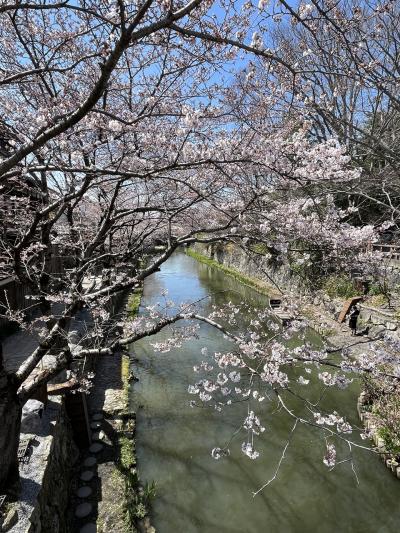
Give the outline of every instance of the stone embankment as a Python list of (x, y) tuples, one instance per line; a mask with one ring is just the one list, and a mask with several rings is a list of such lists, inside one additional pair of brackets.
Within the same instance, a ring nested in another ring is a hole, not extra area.
[[(261, 254), (253, 256), (233, 244), (221, 245), (209, 245), (195, 244), (194, 255), (200, 254), (197, 258), (201, 260), (201, 255), (206, 260), (212, 261), (221, 266), (227, 274), (231, 274), (239, 280), (264, 293), (285, 295), (300, 308), (311, 322), (313, 327), (322, 335), (329, 338), (332, 343), (342, 345), (342, 341), (349, 342), (349, 330), (346, 324), (338, 324), (337, 319), (343, 306), (343, 299), (330, 297), (322, 291), (311, 292), (298, 275), (292, 273), (287, 265), (273, 266)], [(385, 330), (392, 332), (397, 330), (399, 326), (398, 320), (393, 311), (374, 308), (366, 303), (361, 305), (360, 324), (369, 330), (366, 339), (374, 338)], [(189, 249), (188, 254), (193, 252)]]
[(65, 519), (65, 513), (67, 509), (71, 476), (71, 465), (77, 460), (78, 452), (72, 438), (72, 433), (70, 423), (65, 408), (65, 402), (61, 396), (52, 396), (41, 414), (32, 411), (22, 423), (20, 443), (29, 442), (26, 455), (20, 465), (20, 475), (21, 489), (19, 501), (9, 505), (4, 521), (0, 529), (4, 533), (32, 533), (41, 532), (68, 533), (68, 526)]
[(366, 393), (362, 392), (358, 398), (357, 407), (358, 414), (360, 419), (369, 432), (371, 440), (375, 443), (377, 453), (387, 468), (400, 480), (400, 463), (396, 457), (392, 454), (386, 452), (384, 440), (379, 436), (378, 431), (376, 418), (371, 410), (372, 405), (368, 403), (368, 399)]
[(73, 432), (65, 407), (65, 398), (61, 396), (51, 396), (45, 405), (41, 414), (32, 411), (23, 423), (19, 442), (30, 440), (27, 456), (20, 466), (21, 490), (18, 502), (9, 505), (5, 518), (0, 530), (5, 533), (38, 533), (42, 532), (61, 533), (122, 533), (138, 531), (129, 512), (135, 508), (133, 503), (137, 483), (134, 436), (135, 424), (135, 414), (129, 410), (128, 392), (130, 377), (130, 358), (119, 353), (113, 356), (98, 358), (94, 383), (88, 402), (90, 426), (90, 444), (88, 448), (79, 452), (73, 440)]

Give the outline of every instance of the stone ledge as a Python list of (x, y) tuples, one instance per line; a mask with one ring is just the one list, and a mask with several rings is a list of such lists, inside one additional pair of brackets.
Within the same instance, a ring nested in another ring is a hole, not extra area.
[(377, 449), (379, 456), (387, 468), (400, 480), (400, 463), (396, 461), (395, 456), (386, 451), (384, 441), (377, 433), (377, 429), (373, 414), (368, 411), (365, 411), (366, 400), (366, 396), (365, 392), (361, 392), (357, 402), (357, 411), (360, 419), (363, 424), (370, 432), (370, 437)]
[(65, 520), (71, 465), (76, 459), (77, 452), (72, 440), (72, 434), (62, 398), (58, 396), (53, 396), (44, 409), (40, 426), (35, 434), (21, 433), (21, 438), (33, 438), (32, 452), (28, 462), (20, 466), (21, 490), (19, 500), (14, 507), (16, 511), (18, 522), (8, 530), (12, 533), (35, 533), (47, 531), (53, 533), (67, 533), (67, 527)]

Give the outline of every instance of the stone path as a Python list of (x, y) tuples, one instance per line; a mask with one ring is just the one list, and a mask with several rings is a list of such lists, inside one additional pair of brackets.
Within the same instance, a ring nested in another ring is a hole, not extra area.
[(312, 326), (318, 331), (328, 331), (327, 340), (332, 347), (337, 349), (348, 348), (352, 355), (358, 355), (368, 350), (370, 342), (378, 342), (373, 340), (383, 332), (386, 328), (377, 326), (371, 327), (368, 335), (351, 336), (351, 331), (346, 323), (341, 324), (336, 320), (330, 316), (328, 312), (323, 309), (323, 306), (306, 305), (303, 308), (307, 317), (311, 317)]
[[(104, 356), (98, 359), (96, 366), (96, 371), (93, 388), (89, 398), (90, 409), (94, 412), (100, 411), (105, 413), (114, 415), (123, 411), (126, 409), (125, 393), (121, 374), (122, 362), (122, 355), (119, 353), (109, 356)], [(93, 420), (98, 421), (95, 417)]]
[[(31, 333), (24, 330), (20, 330), (15, 333), (5, 338), (2, 342), (4, 360), (7, 371), (12, 372), (18, 369), (21, 364), (27, 359), (38, 346), (38, 335)], [(87, 311), (82, 309), (75, 317), (72, 321), (69, 327), (69, 331), (75, 333), (75, 337), (79, 339), (87, 333), (90, 326), (91, 320)], [(45, 365), (54, 363), (55, 359), (54, 355), (46, 355), (39, 364), (37, 368), (41, 369)]]
[(77, 533), (126, 533), (125, 506), (125, 480), (118, 468), (119, 454), (119, 446), (118, 437), (123, 425), (122, 415), (127, 411), (127, 397), (121, 373), (122, 365), (122, 357), (119, 353), (115, 355), (98, 358), (95, 371), (94, 385), (88, 398), (88, 406), (90, 414), (91, 444), (86, 452), (82, 453), (81, 463), (75, 481), (75, 486), (70, 504), (70, 513), (73, 523), (72, 532)]

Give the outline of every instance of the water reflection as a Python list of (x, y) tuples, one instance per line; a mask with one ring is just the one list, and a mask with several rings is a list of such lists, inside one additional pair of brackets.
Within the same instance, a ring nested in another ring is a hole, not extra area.
[[(311, 532), (391, 533), (398, 532), (400, 484), (377, 460), (364, 451), (354, 452), (359, 486), (347, 462), (331, 472), (321, 463), (325, 442), (321, 433), (301, 426), (297, 428), (277, 478), (267, 489), (254, 499), (251, 494), (272, 477), (293, 423), (289, 416), (276, 410), (276, 404), (262, 404), (262, 420), (267, 429), (256, 443), (262, 457), (254, 462), (240, 453), (241, 437), (233, 443), (231, 456), (218, 462), (211, 458), (210, 451), (214, 446), (223, 445), (235, 432), (247, 409), (245, 402), (236, 404), (222, 414), (206, 409), (190, 408), (187, 386), (195, 381), (193, 366), (203, 360), (200, 349), (206, 345), (210, 353), (229, 349), (231, 343), (218, 332), (203, 323), (200, 330), (200, 337), (185, 344), (183, 348), (164, 354), (155, 354), (149, 343), (162, 340), (168, 333), (162, 332), (154, 338), (136, 342), (135, 351), (139, 360), (136, 372), (140, 380), (133, 388), (132, 403), (138, 408), (137, 447), (140, 477), (144, 481), (157, 481), (158, 491), (153, 508), (153, 523), (160, 533), (212, 533), (216, 532), (243, 533), (307, 533)], [(254, 306), (265, 305), (265, 298), (249, 288), (244, 287), (222, 273), (209, 268), (182, 254), (176, 254), (156, 273), (146, 281), (143, 306), (158, 302), (162, 288), (168, 288), (170, 298), (178, 302), (211, 297), (200, 304), (205, 308), (227, 302), (244, 300)], [(351, 423), (357, 423), (355, 408), (358, 384), (354, 383), (350, 389), (334, 395), (337, 409), (346, 414)], [(327, 394), (323, 405), (328, 409), (334, 404), (332, 394)], [(344, 445), (338, 452), (345, 455), (347, 451)], [(312, 392), (318, 397), (319, 388)]]

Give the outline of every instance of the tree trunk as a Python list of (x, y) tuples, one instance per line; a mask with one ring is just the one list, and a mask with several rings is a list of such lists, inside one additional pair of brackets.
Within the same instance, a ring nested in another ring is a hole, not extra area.
[(12, 491), (13, 493), (19, 481), (18, 451), (21, 422), (22, 408), (17, 396), (17, 387), (13, 374), (7, 374), (3, 366), (3, 361), (0, 343), (0, 422), (1, 426), (0, 435), (0, 495)]

